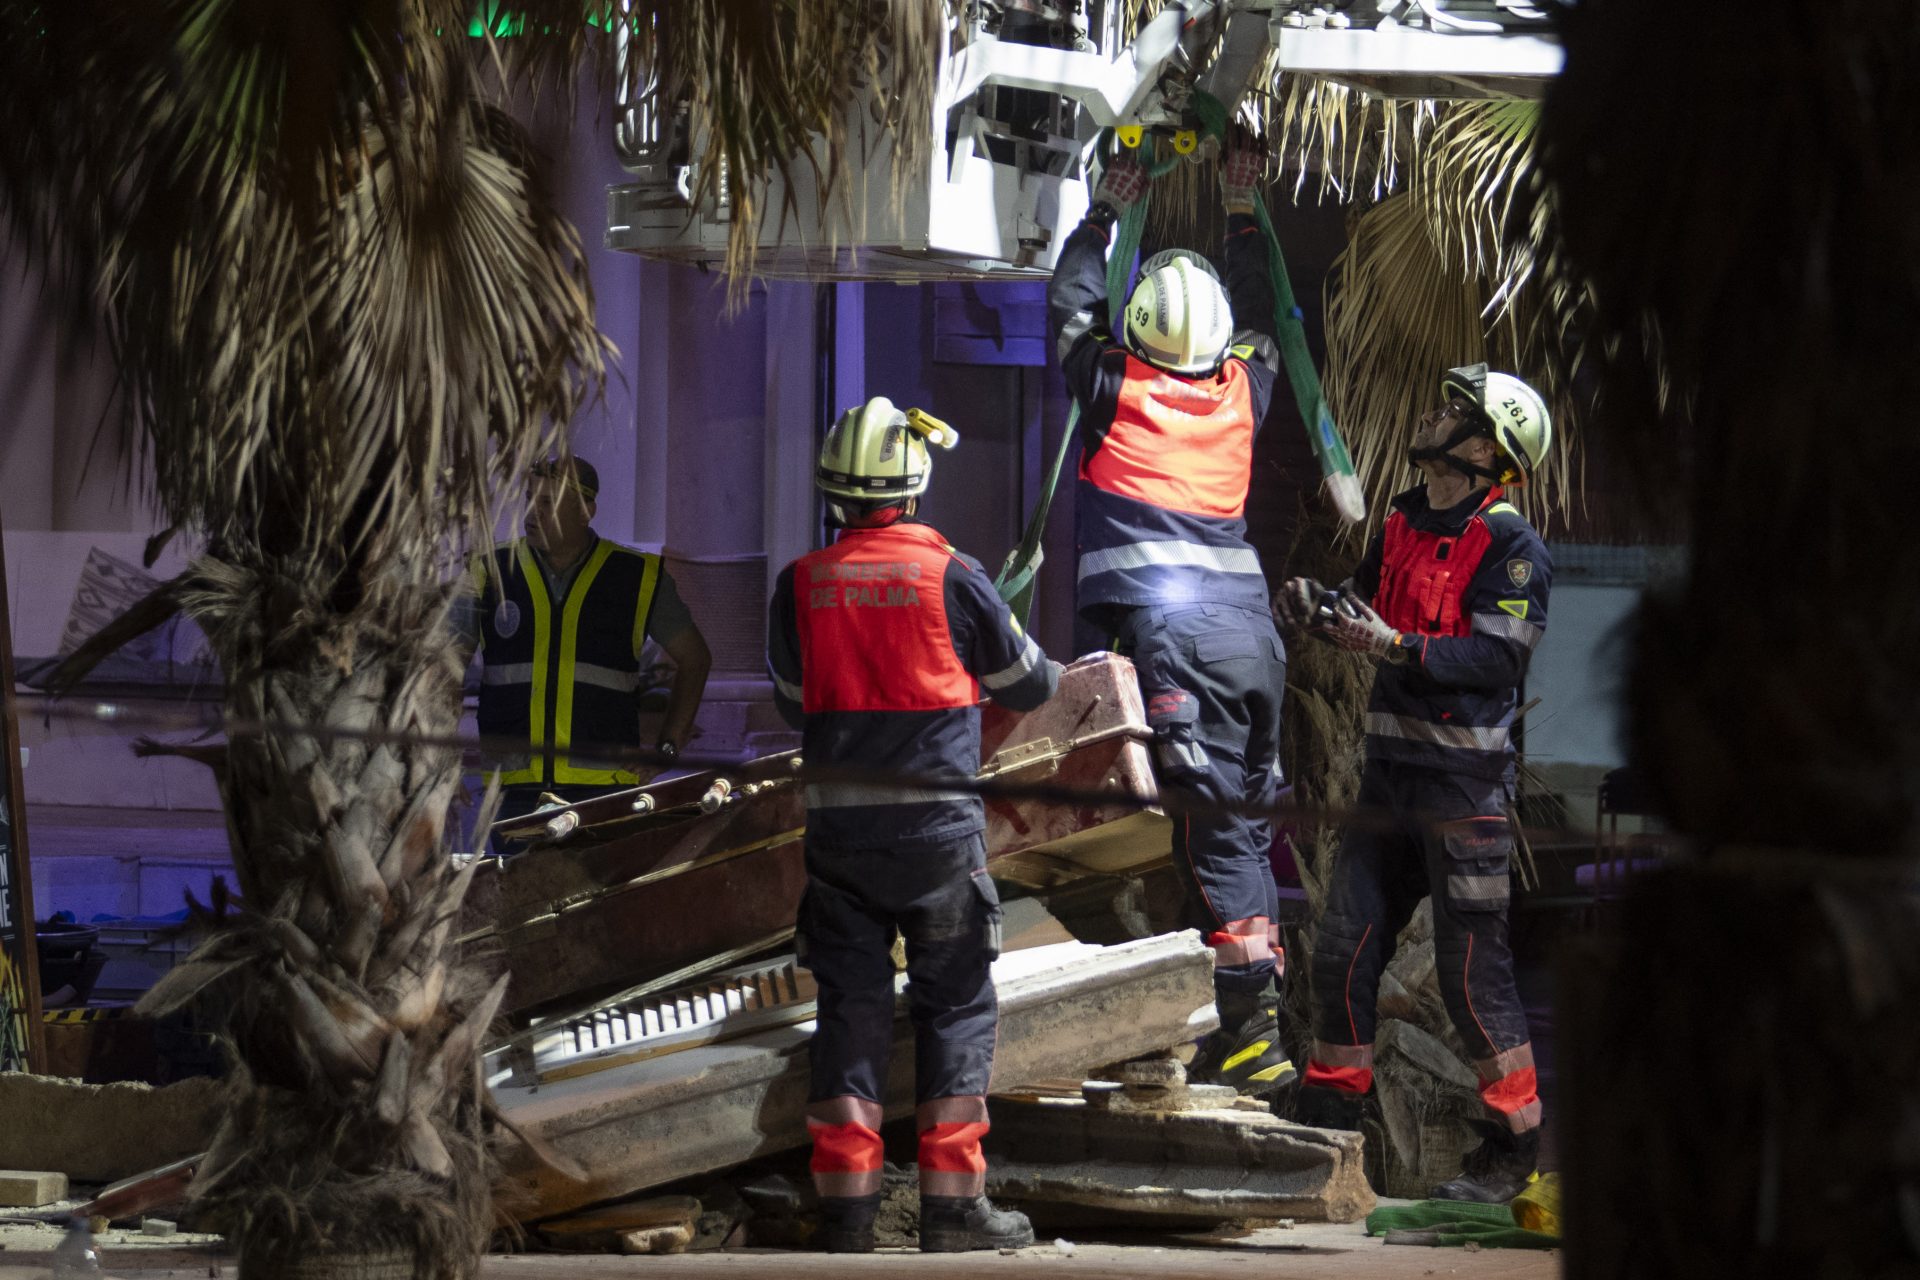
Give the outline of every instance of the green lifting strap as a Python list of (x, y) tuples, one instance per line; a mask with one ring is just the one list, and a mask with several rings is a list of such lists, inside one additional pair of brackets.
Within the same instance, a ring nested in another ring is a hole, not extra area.
[[(1080, 407), (1077, 401), (1072, 402), (1059, 446), (1020, 541), (1009, 554), (994, 582), (997, 593), (1006, 601), (1023, 630), (1027, 624), (1037, 584), (1037, 574), (1044, 560), (1043, 537), (1052, 501), (1065, 465), (1077, 441)], [(1144, 225), (1147, 200), (1138, 200), (1116, 226), (1108, 258), (1107, 284), (1110, 316), (1120, 314), (1125, 306), (1127, 286)]]
[[(1279, 240), (1264, 199), (1255, 201), (1255, 218), (1268, 242), (1271, 282), (1276, 304), (1274, 331), (1297, 406), (1334, 506), (1344, 520), (1357, 524), (1365, 520), (1365, 500), (1349, 450), (1331, 415), (1306, 340), (1302, 313), (1294, 296)], [(1203, 123), (1205, 131), (1225, 144), (1228, 119), (1224, 105), (1207, 93), (1196, 90), (1190, 104)]]

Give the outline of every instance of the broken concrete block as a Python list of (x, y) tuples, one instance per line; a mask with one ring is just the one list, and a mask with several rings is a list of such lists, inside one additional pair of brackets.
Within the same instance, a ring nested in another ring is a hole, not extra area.
[(160, 1088), (138, 1083), (91, 1084), (60, 1077), (0, 1072), (0, 1167), (58, 1170), (83, 1183), (109, 1183), (204, 1150), (211, 1141), (225, 1097), (224, 1082), (198, 1077)]
[(694, 1238), (694, 1224), (686, 1224), (621, 1233), (619, 1253), (629, 1255), (661, 1255), (684, 1252)]
[[(546, 1166), (522, 1146), (504, 1151), (506, 1199), (535, 1207), (522, 1218), (559, 1214), (806, 1143), (807, 1047), (811, 1021), (543, 1085), (497, 1087), (497, 1101), (516, 1125), (582, 1164), (590, 1176), (577, 1183)], [(1008, 954), (993, 966), (1002, 1011), (993, 1086), (998, 1092), (1062, 1076), (1077, 1078), (1106, 1063), (1152, 1053), (1199, 1036), (1218, 1024), (1212, 1001), (1212, 954), (1194, 931), (1106, 947), (1071, 943)], [(901, 1007), (888, 1082), (886, 1115), (906, 1115), (913, 1107), (911, 1029)]]
[(594, 1211), (540, 1224), (539, 1234), (551, 1246), (561, 1251), (632, 1254), (662, 1254), (684, 1251), (693, 1240), (701, 1212), (699, 1200), (689, 1196), (668, 1196), (604, 1207)]
[(993, 1127), (988, 1137), (988, 1193), (1013, 1200), (1134, 1213), (1153, 1217), (1211, 1221), (1289, 1218), (1349, 1222), (1364, 1216), (1376, 1203), (1365, 1177), (1360, 1134), (1312, 1129), (1267, 1114), (1231, 1108), (1152, 1113), (1097, 1108), (1073, 1099), (1048, 1098), (1032, 1100), (995, 1099), (991, 1104)]
[(68, 1176), (63, 1173), (51, 1171), (0, 1169), (0, 1207), (17, 1208), (35, 1208), (64, 1199), (68, 1190)]

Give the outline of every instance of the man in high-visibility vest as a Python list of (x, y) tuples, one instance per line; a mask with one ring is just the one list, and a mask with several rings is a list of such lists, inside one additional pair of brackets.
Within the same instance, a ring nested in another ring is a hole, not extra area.
[(1476, 1062), (1485, 1114), (1480, 1147), (1467, 1155), (1462, 1174), (1432, 1190), (1433, 1198), (1505, 1203), (1524, 1189), (1536, 1165), (1542, 1115), (1527, 1019), (1517, 991), (1508, 934), (1515, 748), (1510, 735), (1530, 657), (1544, 635), (1552, 564), (1541, 538), (1505, 494), (1537, 471), (1551, 443), (1550, 417), (1544, 399), (1524, 381), (1481, 364), (1448, 370), (1440, 384), (1445, 403), (1422, 419), (1409, 455), (1425, 482), (1401, 493), (1350, 581), (1333, 592), (1305, 578), (1287, 581), (1277, 603), (1293, 626), (1379, 660), (1366, 715), (1366, 758), (1358, 804), (1379, 822), (1348, 830), (1335, 863), (1314, 945), (1314, 1041), (1300, 1098), (1300, 1119), (1322, 1127), (1357, 1128), (1371, 1083), (1378, 986), (1399, 934), (1423, 897), (1431, 897), (1437, 980), (1453, 1025)]
[(805, 848), (808, 882), (796, 930), (800, 955), (819, 985), (817, 1031), (811, 1043), (811, 1166), (830, 1251), (870, 1252), (882, 1185), (881, 1125), (895, 1005), (891, 942), (896, 929), (904, 940), (914, 1029), (921, 1249), (928, 1252), (1023, 1247), (1034, 1239), (1026, 1216), (994, 1207), (984, 1196), (986, 1107), (999, 1015), (989, 966), (999, 952), (1001, 912), (985, 863), (984, 810), (979, 795), (940, 784), (970, 783), (980, 766), (980, 701), (983, 695), (1019, 711), (1037, 707), (1053, 694), (1061, 671), (1018, 626), (981, 566), (913, 517), (932, 465), (923, 433), (933, 421), (877, 398), (842, 415), (822, 446), (816, 479), (840, 536), (782, 570), (769, 611), (769, 667), (780, 712), (803, 733), (803, 757), (810, 767), (856, 769), (876, 777), (808, 785)]
[[(1220, 166), (1227, 220), (1225, 289), (1207, 259), (1188, 250), (1168, 250), (1144, 263), (1119, 327), (1106, 314), (1109, 229), (1144, 193), (1147, 175), (1139, 162), (1123, 152), (1103, 172), (1091, 210), (1064, 246), (1049, 288), (1049, 310), (1068, 387), (1079, 404), (1083, 447), (1076, 490), (1079, 613), (1139, 669), (1162, 789), (1206, 805), (1267, 804), (1280, 786), (1281, 711), (1287, 665), (1259, 560), (1245, 537), (1253, 442), (1269, 404), (1279, 366), (1268, 248), (1253, 212), (1265, 156), (1249, 138), (1237, 134)], [(1186, 885), (1191, 916), (1213, 947), (1221, 1027), (1200, 1046), (1189, 1077), (1255, 1094), (1272, 1092), (1296, 1077), (1280, 1036), (1274, 920), (1279, 898), (1269, 859), (1271, 822), (1204, 808), (1177, 816), (1172, 851)]]
[(676, 668), (665, 717), (653, 748), (669, 760), (685, 745), (697, 714), (711, 662), (709, 649), (659, 557), (600, 538), (591, 528), (599, 485), (596, 469), (578, 457), (541, 464), (535, 468), (524, 537), (501, 544), (474, 570), (470, 602), (455, 611), (456, 624), (483, 657), (477, 727), (485, 738), (527, 743), (526, 751), (490, 750), (504, 790), (498, 819), (518, 817), (536, 809), (544, 792), (570, 802), (640, 784), (641, 767), (617, 755), (643, 746), (639, 715), (644, 671), (640, 660), (648, 639), (657, 643)]

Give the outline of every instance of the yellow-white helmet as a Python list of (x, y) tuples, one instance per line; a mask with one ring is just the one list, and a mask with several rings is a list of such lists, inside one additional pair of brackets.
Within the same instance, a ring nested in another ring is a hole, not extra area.
[(1520, 379), (1504, 372), (1489, 372), (1485, 363), (1448, 370), (1441, 380), (1442, 394), (1463, 396), (1486, 416), (1493, 440), (1510, 465), (1502, 476), (1494, 477), (1497, 483), (1509, 485), (1524, 484), (1542, 463), (1551, 445), (1552, 433), (1550, 414), (1543, 396)]
[(1229, 301), (1214, 268), (1205, 258), (1189, 250), (1173, 249), (1154, 255), (1143, 266), (1126, 308), (1124, 328), (1128, 344), (1138, 356), (1159, 368), (1186, 375), (1210, 373), (1221, 364), (1235, 329)]
[(931, 471), (930, 445), (951, 449), (958, 443), (958, 433), (946, 423), (917, 408), (901, 411), (887, 397), (875, 397), (861, 406), (845, 410), (827, 434), (816, 467), (816, 484), (828, 497), (832, 518), (843, 523), (862, 513), (903, 505), (926, 491)]

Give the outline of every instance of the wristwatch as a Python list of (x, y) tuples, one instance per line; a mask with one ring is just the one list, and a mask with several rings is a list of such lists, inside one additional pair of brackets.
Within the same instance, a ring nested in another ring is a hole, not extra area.
[(658, 741), (655, 748), (656, 754), (670, 762), (676, 760), (679, 753), (679, 748), (673, 741), (663, 738)]

